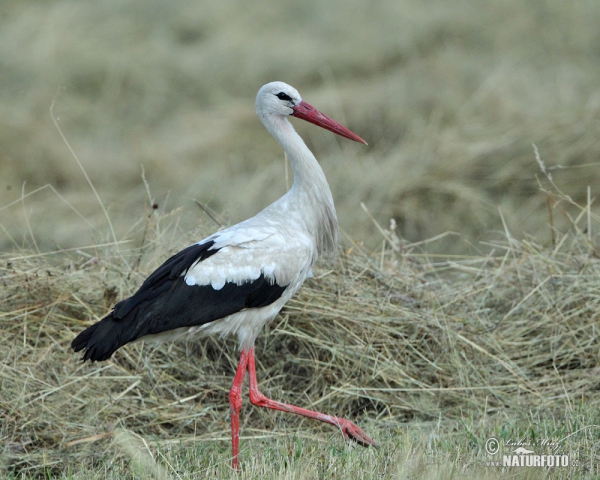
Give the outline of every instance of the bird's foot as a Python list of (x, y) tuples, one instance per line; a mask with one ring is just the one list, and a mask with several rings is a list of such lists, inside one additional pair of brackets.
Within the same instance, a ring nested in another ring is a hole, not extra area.
[(346, 441), (353, 441), (364, 447), (373, 446), (371, 447), (379, 448), (379, 445), (367, 434), (355, 424), (347, 420), (342, 418), (338, 418), (336, 423), (337, 423)]

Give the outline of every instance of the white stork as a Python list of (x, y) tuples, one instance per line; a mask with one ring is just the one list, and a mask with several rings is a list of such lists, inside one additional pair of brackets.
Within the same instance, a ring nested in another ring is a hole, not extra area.
[(352, 440), (363, 446), (378, 446), (365, 432), (348, 420), (308, 410), (269, 399), (258, 390), (254, 352), (255, 340), (262, 327), (276, 316), (283, 306), (312, 274), (312, 268), (320, 254), (334, 253), (338, 240), (338, 224), (331, 192), (323, 171), (314, 156), (288, 120), (288, 115), (300, 118), (352, 140), (366, 144), (364, 140), (306, 103), (294, 88), (282, 82), (271, 82), (259, 90), (256, 100), (256, 112), (266, 128), (282, 146), (286, 153), (294, 173), (293, 185), (285, 195), (253, 217), (216, 233), (172, 256), (147, 278), (134, 295), (116, 304), (107, 316), (78, 335), (70, 345), (76, 351), (85, 350), (83, 360), (104, 361), (125, 344), (142, 339), (171, 340), (192, 333), (204, 334), (237, 335), (241, 354), (230, 394), (232, 441), (232, 467), (238, 470), (239, 438), (239, 414), (242, 404), (241, 390), (246, 371), (249, 376), (250, 402), (255, 405), (309, 417), (336, 426), (347, 441)]

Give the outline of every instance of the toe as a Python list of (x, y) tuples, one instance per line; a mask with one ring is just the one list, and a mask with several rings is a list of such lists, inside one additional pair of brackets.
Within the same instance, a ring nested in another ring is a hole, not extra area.
[(355, 442), (364, 447), (372, 446), (379, 449), (379, 445), (372, 438), (356, 425), (350, 422), (346, 422), (348, 423), (342, 427), (342, 431), (344, 436), (347, 440), (351, 440)]

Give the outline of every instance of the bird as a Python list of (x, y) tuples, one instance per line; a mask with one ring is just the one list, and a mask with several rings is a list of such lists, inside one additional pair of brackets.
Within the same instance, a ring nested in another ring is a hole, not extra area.
[(247, 371), (249, 379), (249, 399), (253, 405), (296, 414), (328, 423), (338, 428), (347, 442), (354, 441), (360, 445), (378, 447), (377, 443), (355, 424), (346, 419), (309, 410), (270, 399), (259, 391), (256, 373), (254, 343), (262, 327), (276, 316), (289, 299), (297, 292), (305, 280), (313, 275), (312, 269), (319, 256), (334, 255), (337, 249), (339, 230), (332, 194), (324, 173), (317, 160), (288, 119), (294, 116), (356, 142), (367, 144), (363, 139), (305, 102), (296, 89), (285, 83), (277, 81), (262, 86), (258, 92), (255, 104), (257, 115), (267, 130), (279, 143), (287, 155), (293, 172), (293, 182), (288, 192), (251, 218), (219, 231), (171, 256), (150, 275), (133, 295), (117, 303), (105, 317), (77, 335), (70, 345), (75, 352), (83, 351), (83, 361), (104, 361), (125, 344), (141, 340), (168, 341), (192, 334), (237, 335), (240, 352), (239, 361), (229, 395), (232, 445), (231, 465), (234, 470), (239, 470), (239, 418), (242, 405), (242, 385)]

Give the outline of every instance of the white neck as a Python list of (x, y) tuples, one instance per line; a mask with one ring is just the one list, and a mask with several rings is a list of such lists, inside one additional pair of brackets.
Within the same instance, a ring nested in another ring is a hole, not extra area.
[(296, 132), (290, 122), (284, 116), (268, 115), (259, 115), (266, 128), (280, 144), (284, 150), (288, 158), (294, 174), (293, 186), (285, 197), (289, 201), (297, 205), (296, 211), (301, 212), (303, 221), (310, 234), (314, 236), (319, 254), (327, 254), (335, 252), (338, 240), (338, 226), (336, 213), (331, 192), (324, 173), (318, 162), (303, 140)]

